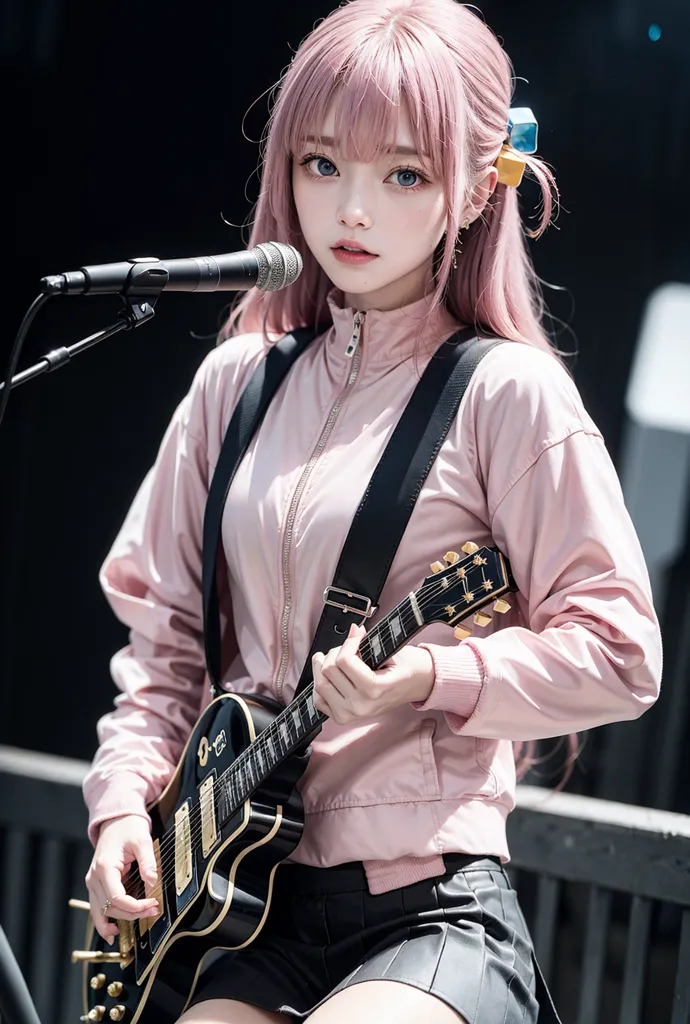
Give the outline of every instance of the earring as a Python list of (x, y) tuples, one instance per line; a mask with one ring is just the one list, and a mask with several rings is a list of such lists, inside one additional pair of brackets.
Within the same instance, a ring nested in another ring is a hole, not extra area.
[[(457, 255), (462, 253), (462, 248), (454, 248), (452, 262), (453, 269), (456, 270), (457, 268)], [(470, 221), (468, 217), (461, 225), (461, 230), (466, 230), (470, 225)]]

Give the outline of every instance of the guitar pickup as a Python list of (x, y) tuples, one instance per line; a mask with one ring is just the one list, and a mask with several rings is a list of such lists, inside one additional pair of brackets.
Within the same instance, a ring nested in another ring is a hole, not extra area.
[(215, 775), (210, 774), (199, 787), (199, 796), (201, 820), (202, 844), (203, 857), (206, 858), (218, 840), (218, 836), (214, 796)]
[(181, 896), (192, 880), (193, 876), (193, 865), (189, 805), (189, 800), (179, 807), (175, 814), (175, 882), (177, 895)]

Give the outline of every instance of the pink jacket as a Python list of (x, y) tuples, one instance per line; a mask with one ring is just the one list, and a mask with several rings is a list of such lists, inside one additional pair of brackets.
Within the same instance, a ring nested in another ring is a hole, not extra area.
[[(343, 726), (328, 721), (316, 742), (301, 788), (306, 810), (306, 831), (293, 859), (317, 866), (364, 860), (371, 892), (382, 892), (443, 871), (442, 853), (460, 851), (508, 858), (505, 823), (515, 795), (514, 740), (556, 736), (642, 715), (659, 694), (662, 651), (644, 560), (606, 447), (570, 378), (555, 357), (514, 342), (496, 347), (482, 361), (418, 500), (380, 599), (381, 615), (420, 585), (430, 563), (469, 540), (498, 547), (509, 557), (519, 589), (511, 611), (460, 644), (443, 624), (425, 628), (415, 641), (426, 645), (435, 664), (435, 686), (423, 706), (405, 705), (380, 718)], [(230, 589), (225, 602), (226, 688), (240, 693), (261, 692), (288, 702), (294, 692), (354, 510), (428, 357), (412, 358), (425, 300), (391, 312), (367, 311), (353, 358), (346, 357), (357, 311), (342, 307), (342, 292), (328, 295), (334, 325), (299, 359), (274, 400), (230, 491), (222, 529)], [(112, 658), (111, 672), (121, 694), (98, 726), (100, 746), (84, 785), (93, 842), (103, 821), (126, 812), (141, 815), (167, 782), (208, 693), (203, 651), (200, 589), (202, 521), (208, 485), (236, 399), (267, 350), (260, 334), (232, 338), (208, 354), (165, 434), (156, 463), (144, 481), (102, 569), (101, 584), (117, 616), (131, 628), (130, 644)], [(437, 311), (433, 333), (439, 342), (457, 327), (445, 311)]]

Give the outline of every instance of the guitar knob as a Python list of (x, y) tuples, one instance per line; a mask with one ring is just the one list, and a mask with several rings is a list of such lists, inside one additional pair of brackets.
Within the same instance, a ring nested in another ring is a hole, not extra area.
[(441, 571), (446, 568), (442, 562), (436, 561), (430, 565), (431, 570), (433, 573), (437, 573)]
[(109, 1015), (110, 1019), (114, 1021), (121, 1021), (124, 1017), (126, 1013), (126, 1008), (124, 1005), (118, 1004), (110, 1010)]
[(478, 626), (483, 627), (487, 626), (492, 621), (492, 617), (489, 614), (479, 611), (474, 614), (473, 620)]
[(455, 564), (461, 558), (456, 552), (450, 551), (444, 555), (444, 561), (449, 565)]
[(107, 990), (108, 995), (112, 997), (117, 998), (122, 994), (123, 988), (123, 983), (119, 981), (115, 981), (108, 985)]
[(493, 607), (494, 611), (500, 614), (504, 614), (510, 610), (511, 606), (508, 602), (500, 598), (495, 600)]
[(472, 635), (472, 631), (471, 629), (461, 625), (457, 625), (454, 629), (454, 635), (457, 640), (461, 641)]
[(476, 553), (479, 549), (478, 545), (471, 541), (469, 541), (462, 545), (461, 549), (465, 554), (470, 555)]
[(97, 1005), (92, 1008), (89, 1012), (87, 1016), (88, 1020), (96, 1022), (100, 1022), (103, 1018), (105, 1014), (106, 1010), (105, 1006)]
[(106, 981), (106, 977), (104, 973), (100, 973), (93, 976), (90, 981), (90, 986), (93, 990), (97, 990), (103, 987)]

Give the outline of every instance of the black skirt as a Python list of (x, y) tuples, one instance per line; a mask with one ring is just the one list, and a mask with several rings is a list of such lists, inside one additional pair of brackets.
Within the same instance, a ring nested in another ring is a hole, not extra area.
[(446, 874), (376, 896), (370, 894), (361, 862), (323, 869), (283, 864), (276, 872), (272, 905), (263, 929), (252, 943), (242, 950), (221, 952), (202, 975), (191, 1004), (218, 998), (235, 999), (302, 1020), (326, 999), (347, 986), (371, 980), (391, 980), (415, 986), (447, 1003), (470, 1024), (560, 1024), (534, 956), (532, 943), (514, 890), (499, 860), (452, 854), (444, 856)]

